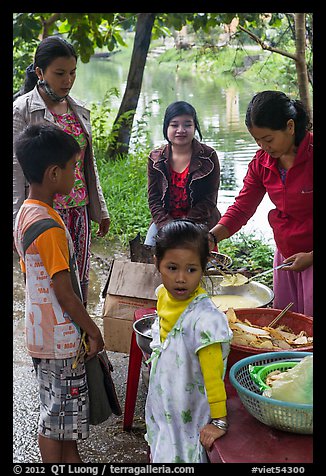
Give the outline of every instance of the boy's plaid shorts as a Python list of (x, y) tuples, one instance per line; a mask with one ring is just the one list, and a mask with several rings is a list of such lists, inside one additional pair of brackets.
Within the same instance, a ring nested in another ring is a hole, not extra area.
[(72, 364), (76, 358), (60, 359), (33, 359), (40, 390), (40, 407), (39, 434), (52, 439), (59, 440), (69, 440), (86, 439), (89, 435), (89, 403), (87, 382), (84, 362), (78, 363), (76, 369), (72, 369)]

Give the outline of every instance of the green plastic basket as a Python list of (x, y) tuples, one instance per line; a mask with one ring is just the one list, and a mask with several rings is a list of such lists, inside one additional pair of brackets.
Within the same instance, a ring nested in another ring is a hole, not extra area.
[(270, 386), (266, 384), (266, 379), (271, 372), (278, 370), (281, 372), (287, 371), (297, 365), (298, 362), (289, 362), (284, 361), (262, 366), (250, 365), (249, 368), (249, 372), (252, 379), (258, 386), (261, 391), (263, 391), (270, 388)]
[(248, 412), (254, 417), (263, 423), (274, 428), (285, 431), (294, 433), (309, 434), (313, 433), (313, 404), (300, 404), (282, 401), (266, 397), (262, 395), (256, 383), (253, 381), (249, 372), (249, 366), (273, 364), (280, 360), (288, 360), (305, 357), (312, 354), (312, 352), (288, 352), (278, 351), (258, 354), (245, 358), (235, 363), (231, 368), (229, 374), (229, 378), (230, 382), (235, 388), (241, 401)]

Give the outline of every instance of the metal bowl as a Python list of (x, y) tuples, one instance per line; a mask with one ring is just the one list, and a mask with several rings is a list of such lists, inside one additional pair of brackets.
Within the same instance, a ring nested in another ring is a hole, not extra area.
[[(217, 275), (212, 276), (203, 276), (203, 285), (207, 292), (210, 296), (223, 295), (233, 295), (240, 296), (251, 299), (254, 299), (258, 304), (252, 307), (264, 307), (271, 303), (274, 298), (274, 293), (272, 289), (267, 286), (263, 284), (258, 282), (252, 281), (246, 284), (239, 286), (229, 286), (225, 287), (219, 285), (224, 277)], [(247, 306), (240, 306), (243, 307), (249, 307)], [(238, 308), (233, 306), (231, 307)]]
[(149, 314), (138, 320), (133, 323), (133, 328), (135, 332), (137, 344), (143, 352), (147, 354), (151, 354), (152, 350), (150, 346), (150, 342), (152, 341), (151, 328), (154, 322), (156, 317), (156, 313), (152, 314)]

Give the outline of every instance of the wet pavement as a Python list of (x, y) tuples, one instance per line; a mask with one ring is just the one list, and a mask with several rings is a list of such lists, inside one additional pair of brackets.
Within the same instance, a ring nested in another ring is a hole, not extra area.
[[(14, 299), (13, 314), (13, 463), (42, 463), (37, 442), (37, 425), (39, 412), (38, 397), (38, 388), (33, 369), (32, 361), (25, 348), (24, 323), (24, 284), (18, 261), (17, 255), (13, 256), (13, 295)], [(146, 387), (141, 377), (139, 386), (132, 431), (126, 432), (122, 430), (123, 416), (118, 417), (113, 415), (105, 422), (97, 426), (91, 426), (89, 439), (78, 443), (79, 451), (84, 463), (147, 463), (147, 444), (144, 439), (145, 428), (144, 415), (144, 408), (146, 396)], [(101, 294), (107, 278), (108, 262), (107, 257), (118, 259), (127, 259), (127, 254), (119, 251), (112, 252), (95, 243), (92, 247), (92, 254), (88, 311), (99, 327), (103, 330), (101, 314), (104, 301)], [(112, 363), (114, 370), (112, 374), (122, 409), (124, 407), (129, 355), (121, 353), (108, 351), (108, 356)]]

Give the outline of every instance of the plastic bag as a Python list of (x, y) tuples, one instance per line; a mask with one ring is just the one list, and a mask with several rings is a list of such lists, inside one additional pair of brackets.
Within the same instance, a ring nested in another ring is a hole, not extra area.
[(278, 379), (273, 382), (271, 387), (263, 392), (263, 396), (283, 401), (302, 404), (313, 404), (313, 356), (308, 355), (297, 364), (297, 365), (281, 374)]

